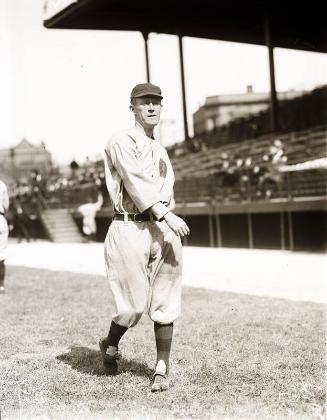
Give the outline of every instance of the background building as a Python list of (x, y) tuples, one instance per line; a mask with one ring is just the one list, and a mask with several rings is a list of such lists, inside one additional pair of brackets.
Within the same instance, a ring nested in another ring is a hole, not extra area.
[(41, 142), (41, 145), (34, 145), (25, 139), (22, 139), (17, 145), (11, 148), (4, 149), (0, 149), (0, 168), (10, 174), (14, 179), (19, 180), (24, 177), (28, 177), (32, 171), (37, 171), (42, 174), (49, 173), (52, 167), (52, 162), (51, 153), (46, 150), (45, 144)]
[[(194, 135), (199, 135), (212, 132), (216, 128), (229, 124), (231, 121), (242, 118), (246, 118), (259, 113), (268, 109), (270, 105), (270, 97), (269, 93), (259, 93), (253, 92), (253, 88), (250, 84), (247, 88), (247, 92), (242, 94), (233, 94), (210, 96), (206, 98), (204, 105), (199, 108), (193, 115)], [(280, 92), (278, 94), (278, 100), (288, 100), (301, 96), (306, 93), (304, 91), (300, 91), (290, 90), (292, 91)]]

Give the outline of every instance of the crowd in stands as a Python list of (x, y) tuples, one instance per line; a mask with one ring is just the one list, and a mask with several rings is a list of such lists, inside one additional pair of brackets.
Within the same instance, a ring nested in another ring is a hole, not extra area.
[(214, 173), (216, 186), (220, 187), (223, 191), (225, 200), (229, 200), (229, 192), (236, 191), (238, 192), (242, 200), (246, 200), (249, 196), (259, 198), (263, 198), (268, 199), (273, 197), (276, 193), (280, 193), (283, 179), (283, 173), (279, 171), (279, 167), (287, 163), (287, 157), (284, 152), (282, 142), (277, 138), (266, 152), (257, 159), (250, 156), (242, 156), (238, 154), (231, 155), (226, 152), (222, 152), (220, 159), (217, 159), (217, 164)]
[(25, 240), (29, 242), (37, 237), (37, 231), (40, 224), (40, 213), (47, 208), (60, 207), (67, 207), (75, 209), (83, 203), (95, 201), (100, 193), (104, 197), (108, 196), (104, 193), (105, 185), (104, 173), (101, 167), (97, 168), (90, 165), (82, 168), (72, 166), (70, 175), (66, 176), (58, 175), (54, 175), (44, 176), (36, 170), (32, 172), (29, 178), (25, 178), (23, 182), (19, 182), (11, 185), (9, 189), (10, 197), (10, 206), (6, 216), (8, 220), (9, 227), (12, 236), (17, 237), (19, 241)]
[[(288, 174), (279, 169), (289, 163), (288, 146), (280, 139), (276, 137), (265, 143), (265, 147), (261, 147), (252, 142), (250, 147), (244, 145), (240, 147), (224, 147), (199, 153), (191, 166), (188, 157), (173, 158), (172, 162), (176, 177), (175, 201), (185, 201), (185, 180), (189, 186), (196, 184), (195, 179), (203, 178), (207, 181), (209, 194), (222, 203), (230, 201), (265, 200), (287, 197), (286, 182)], [(79, 166), (73, 161), (69, 175), (51, 175), (46, 178), (36, 172), (32, 174), (28, 183), (24, 185), (18, 185), (12, 192), (11, 207), (10, 211), (17, 236), (29, 240), (34, 236), (33, 229), (40, 211), (46, 208), (69, 208), (75, 212), (84, 204), (97, 202), (100, 193), (103, 199), (102, 208), (110, 207), (109, 195), (107, 194), (103, 164), (99, 161)], [(206, 160), (209, 156), (211, 161)]]
[(95, 200), (99, 191), (104, 198), (104, 205), (109, 205), (106, 190), (104, 170), (102, 162), (97, 162), (95, 163), (90, 163), (81, 167), (71, 164), (71, 174), (68, 176), (51, 177), (48, 181), (48, 204), (51, 206), (60, 205), (62, 204), (66, 207), (73, 207), (85, 202), (86, 198), (91, 195)]
[[(285, 135), (263, 137), (259, 139), (249, 139), (240, 143), (228, 143), (215, 148), (208, 147), (206, 142), (202, 145), (199, 139), (194, 139), (193, 146), (197, 151), (196, 155), (189, 153), (183, 156), (176, 156), (170, 151), (176, 178), (175, 200), (185, 202), (185, 189), (194, 184), (194, 178), (207, 180), (209, 194), (222, 202), (226, 201), (255, 199), (260, 200), (287, 197), (288, 192), (285, 180), (289, 180), (288, 174), (280, 170), (283, 166), (319, 157), (326, 154), (326, 127), (318, 126), (319, 130), (308, 132), (297, 132), (296, 136), (292, 133)], [(8, 216), (10, 228), (20, 240), (25, 239), (29, 241), (35, 237), (35, 227), (39, 219), (40, 212), (47, 208), (69, 208), (74, 211), (84, 204), (97, 202), (100, 193), (103, 199), (102, 208), (110, 207), (109, 196), (106, 189), (103, 161), (93, 162), (88, 161), (83, 165), (79, 165), (75, 162), (71, 162), (69, 174), (64, 175), (59, 172), (44, 176), (37, 171), (32, 172), (28, 180), (21, 184), (14, 185), (9, 189), (11, 198)]]
[(19, 242), (23, 240), (30, 241), (36, 239), (37, 235), (37, 227), (39, 219), (40, 203), (41, 198), (46, 196), (46, 184), (38, 171), (33, 171), (28, 182), (28, 183), (12, 185), (9, 190), (10, 194), (10, 205), (6, 217), (8, 221), (9, 229), (12, 234), (17, 237)]
[(198, 154), (198, 159), (194, 158), (192, 167), (189, 165), (189, 161), (186, 157), (177, 159), (172, 162), (176, 165), (175, 172), (177, 176), (176, 188), (177, 196), (177, 201), (180, 194), (184, 198), (180, 201), (192, 201), (191, 197), (186, 197), (185, 190), (189, 191), (190, 195), (195, 195), (191, 188), (186, 187), (193, 184), (195, 188), (200, 188), (202, 193), (207, 189), (207, 194), (217, 201), (225, 202), (232, 201), (243, 201), (268, 199), (285, 196), (285, 173), (279, 170), (281, 167), (285, 167), (288, 161), (283, 142), (279, 139), (275, 139), (265, 148), (261, 148), (260, 153), (256, 153), (250, 148), (220, 148), (214, 151), (203, 152)]
[[(246, 156), (235, 153), (223, 152), (215, 160), (215, 167), (213, 171), (217, 185), (224, 189), (224, 196), (228, 197), (229, 190), (238, 190), (241, 196), (246, 196), (250, 187), (254, 190), (257, 198), (271, 198), (280, 188), (283, 174), (278, 170), (279, 166), (284, 165), (287, 161), (282, 141), (275, 139), (271, 143), (265, 152), (260, 157)], [(49, 207), (64, 207), (77, 208), (83, 204), (96, 201), (99, 193), (103, 196), (103, 201), (102, 207), (110, 207), (109, 197), (106, 189), (104, 169), (101, 161), (80, 167), (71, 164), (71, 172), (70, 176), (50, 177), (47, 181), (46, 193), (45, 198)], [(178, 168), (175, 167), (176, 178), (178, 178)]]

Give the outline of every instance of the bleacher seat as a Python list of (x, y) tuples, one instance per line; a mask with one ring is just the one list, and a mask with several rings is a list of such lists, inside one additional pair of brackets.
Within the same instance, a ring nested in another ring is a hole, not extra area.
[[(263, 160), (263, 156), (269, 154), (269, 149), (275, 139), (279, 139), (282, 143), (284, 153), (287, 157), (287, 164), (291, 165), (313, 159), (327, 156), (327, 126), (318, 126), (308, 130), (271, 135), (265, 135), (260, 138), (250, 139), (241, 142), (227, 144), (203, 151), (187, 154), (181, 157), (172, 158), (172, 164), (174, 168), (176, 179), (176, 201), (187, 202), (193, 202), (207, 200), (207, 202), (223, 198), (226, 194), (212, 178), (221, 171), (222, 154), (227, 154), (231, 164), (235, 164), (236, 157), (242, 159), (251, 158), (250, 172), (255, 164), (268, 171), (278, 172), (277, 167), (273, 167), (272, 163)], [(274, 194), (283, 199), (289, 195), (293, 197), (326, 196), (326, 171), (322, 170), (313, 171), (305, 171), (291, 173), (290, 175), (280, 174), (281, 184)], [(244, 195), (244, 191), (240, 191), (240, 183), (228, 191), (228, 200), (240, 201)], [(262, 198), (254, 186), (249, 184), (248, 191), (251, 200)], [(246, 169), (243, 164), (242, 169)], [(238, 169), (234, 167), (235, 172)]]

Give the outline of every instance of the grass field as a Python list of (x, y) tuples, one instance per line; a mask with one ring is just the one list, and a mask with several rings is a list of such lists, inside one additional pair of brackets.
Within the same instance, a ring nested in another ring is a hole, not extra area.
[(7, 267), (7, 292), (0, 299), (1, 339), (0, 366), (0, 400), (2, 419), (45, 419), (180, 418), (313, 419), (325, 418), (326, 329), (325, 308), (319, 304), (186, 288), (183, 294), (183, 315), (175, 325), (175, 329), (171, 366), (173, 386), (167, 393), (150, 394), (149, 386), (155, 359), (155, 343), (151, 323), (146, 314), (139, 324), (125, 335), (121, 343), (123, 357), (119, 375), (107, 376), (103, 370), (97, 343), (100, 336), (106, 335), (110, 320), (111, 297), (105, 278), (100, 276), (84, 275), (14, 267)]

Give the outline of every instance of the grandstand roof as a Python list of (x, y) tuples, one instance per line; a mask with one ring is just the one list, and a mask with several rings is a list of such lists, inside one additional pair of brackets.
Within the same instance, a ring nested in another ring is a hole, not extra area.
[(154, 32), (237, 42), (254, 44), (265, 45), (264, 28), (264, 18), (265, 14), (269, 17), (272, 45), (276, 47), (306, 50), (320, 52), (327, 52), (327, 38), (326, 31), (327, 23), (326, 2), (322, 0), (315, 0), (309, 3), (295, 0), (265, 0), (253, 0), (234, 2), (214, 0), (153, 0), (149, 2), (132, 2), (128, 0), (63, 0), (59, 2), (55, 0), (48, 0), (46, 4), (46, 18), (44, 25), (49, 28), (139, 31), (146, 33)]

